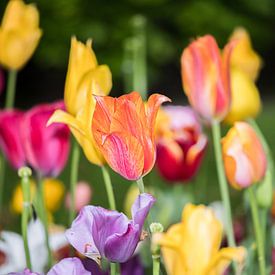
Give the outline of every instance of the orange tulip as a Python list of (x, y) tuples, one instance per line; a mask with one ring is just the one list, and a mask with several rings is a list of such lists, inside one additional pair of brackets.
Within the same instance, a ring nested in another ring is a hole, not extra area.
[(154, 131), (156, 116), (159, 108), (162, 103), (171, 100), (165, 96), (158, 94), (151, 95), (146, 106), (144, 104), (140, 95), (136, 92), (131, 93), (117, 98), (106, 96), (95, 96), (96, 101), (96, 105), (93, 117), (92, 128), (94, 139), (104, 157), (112, 169), (120, 174), (127, 179), (132, 180), (136, 180), (140, 178), (151, 170), (155, 162), (156, 153)]
[(183, 52), (181, 59), (181, 71), (184, 90), (192, 107), (205, 119), (209, 121), (216, 119), (222, 120), (228, 112), (230, 107), (231, 102), (230, 79), (230, 71), (229, 69), (231, 52), (235, 43), (234, 41), (226, 45), (222, 54), (221, 54), (215, 39), (210, 35), (206, 35), (192, 42)]
[(259, 182), (264, 176), (266, 171), (267, 163), (266, 155), (262, 145), (259, 138), (254, 130), (248, 123), (244, 122), (236, 122), (226, 135), (222, 140), (222, 145), (224, 164), (227, 177), (230, 183), (234, 188), (239, 189), (245, 188), (250, 186), (254, 183)]

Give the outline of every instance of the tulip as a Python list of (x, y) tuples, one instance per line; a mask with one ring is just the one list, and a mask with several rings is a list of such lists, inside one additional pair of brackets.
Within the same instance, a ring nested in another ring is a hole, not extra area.
[(68, 158), (70, 145), (69, 136), (69, 129), (64, 125), (60, 124), (56, 124), (49, 127), (46, 127), (47, 122), (55, 110), (63, 108), (63, 103), (59, 102), (51, 104), (44, 104), (36, 106), (27, 112), (24, 117), (23, 124), (24, 133), (23, 138), (23, 142), (27, 160), (33, 168), (44, 176), (57, 176), (62, 170), (66, 164)]
[(12, 272), (7, 275), (41, 275), (39, 273), (33, 272), (29, 269), (25, 268), (23, 272)]
[(157, 137), (157, 154), (156, 165), (161, 175), (167, 180), (173, 182), (186, 181), (191, 179), (195, 175), (199, 168), (207, 145), (207, 138), (203, 133), (197, 117), (194, 111), (190, 107), (174, 106), (168, 106), (163, 108), (163, 111), (168, 119), (168, 123), (166, 123), (161, 127), (165, 127)]
[(243, 262), (246, 253), (245, 248), (241, 247), (230, 248), (230, 247), (219, 249), (222, 239), (222, 225), (211, 210), (203, 205), (197, 206), (188, 203), (183, 210), (181, 223), (175, 224), (170, 227), (167, 232), (163, 234), (159, 241), (162, 251), (166, 268), (168, 274), (179, 275), (198, 275), (211, 274), (216, 275), (223, 274), (226, 269), (233, 260), (239, 263)]
[(22, 127), (23, 116), (23, 112), (16, 110), (4, 110), (0, 112), (0, 147), (3, 153), (10, 163), (14, 169), (18, 169), (26, 164), (26, 159), (22, 141), (23, 128)]
[(91, 123), (95, 106), (95, 100), (92, 95), (108, 95), (112, 86), (112, 77), (109, 67), (105, 65), (98, 65), (97, 62), (96, 57), (91, 47), (91, 40), (87, 41), (86, 45), (78, 41), (73, 37), (71, 42), (71, 46), (68, 70), (66, 79), (64, 99), (67, 112), (57, 110), (49, 120), (48, 125), (52, 124), (54, 122), (60, 122), (68, 125), (71, 131), (82, 148), (88, 160), (97, 165), (103, 165), (105, 162), (103, 157), (97, 149), (91, 130)]
[(138, 196), (132, 207), (132, 220), (130, 220), (122, 213), (112, 210), (107, 210), (100, 207), (90, 206), (86, 206), (82, 209), (77, 217), (72, 224), (71, 228), (67, 230), (66, 235), (67, 239), (74, 247), (77, 251), (85, 256), (98, 261), (102, 256), (113, 262), (126, 262), (133, 254), (137, 245), (141, 238), (142, 233), (142, 229), (145, 219), (155, 200), (151, 195), (144, 193)]
[(192, 107), (206, 120), (212, 122), (213, 119), (222, 120), (228, 112), (230, 107), (231, 102), (230, 79), (230, 60), (231, 52), (235, 43), (234, 41), (226, 45), (221, 55), (217, 44), (214, 38), (210, 35), (206, 35), (192, 42), (183, 52), (181, 59), (181, 67), (182, 79), (184, 90)]
[(149, 173), (155, 163), (156, 151), (154, 131), (157, 113), (160, 106), (163, 102), (170, 101), (166, 96), (155, 94), (150, 96), (146, 108), (138, 92), (132, 92), (132, 93), (116, 98), (105, 96), (106, 97), (96, 96), (97, 101), (92, 122), (92, 129), (95, 141), (104, 157), (112, 169), (124, 177), (129, 180), (136, 180)]
[[(78, 213), (81, 209), (83, 207), (88, 204), (89, 204), (90, 200), (91, 200), (92, 192), (91, 188), (89, 184), (83, 181), (84, 182), (79, 182), (77, 183), (75, 192), (76, 192), (75, 197), (76, 199), (75, 204), (75, 208)], [(65, 203), (67, 208), (69, 209), (71, 204), (71, 194), (69, 193), (67, 193)]]
[(30, 58), (34, 52), (42, 35), (42, 31), (39, 27), (39, 14), (37, 8), (32, 4), (25, 5), (23, 1), (19, 0), (10, 0), (7, 6), (3, 17), (2, 22), (0, 29), (0, 63), (7, 68), (12, 70), (16, 70), (21, 69)]
[(247, 31), (243, 28), (238, 27), (234, 31), (230, 38), (230, 41), (237, 40), (238, 42), (235, 47), (232, 53), (230, 64), (233, 68), (238, 68), (242, 70), (253, 82), (258, 78), (259, 72), (262, 66), (262, 60), (260, 56), (253, 50), (251, 42), (250, 37)]
[(232, 102), (229, 113), (227, 115), (224, 120), (227, 124), (232, 124), (237, 121), (244, 120), (248, 118), (255, 118), (259, 113), (261, 109), (261, 101), (258, 89), (254, 83), (249, 77), (246, 73), (238, 68), (233, 67), (231, 70), (231, 84), (232, 98)]
[(236, 122), (233, 127), (229, 130), (227, 134), (222, 140), (222, 147), (224, 164), (226, 175), (230, 184), (237, 189), (241, 189), (246, 188), (250, 186), (255, 183), (259, 182), (264, 176), (266, 171), (267, 163), (266, 155), (263, 147), (261, 143), (259, 138), (254, 130), (248, 123), (244, 122)]

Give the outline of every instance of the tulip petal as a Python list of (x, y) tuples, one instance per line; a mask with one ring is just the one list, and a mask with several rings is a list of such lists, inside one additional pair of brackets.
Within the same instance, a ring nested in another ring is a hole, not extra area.
[(237, 262), (238, 264), (242, 264), (244, 261), (246, 254), (246, 249), (243, 247), (239, 247), (235, 248), (224, 248), (219, 251), (213, 259), (206, 271), (205, 274), (214, 275), (219, 274), (223, 274), (228, 266), (233, 261)]
[(66, 231), (66, 237), (72, 246), (78, 251), (82, 254), (90, 258), (94, 259), (99, 257), (99, 251), (95, 244), (94, 239), (92, 233), (92, 229), (94, 220), (92, 212), (94, 207), (92, 206), (87, 206), (83, 208), (82, 208), (77, 217), (73, 222), (71, 226), (71, 228)]
[(82, 275), (91, 275), (91, 271), (86, 270), (83, 265), (80, 259), (75, 257), (73, 258), (66, 258), (62, 260), (51, 268), (47, 274), (48, 275), (77, 275), (75, 274)]
[(106, 240), (104, 252), (105, 255), (110, 261), (123, 263), (127, 261), (132, 255), (133, 254), (140, 239), (140, 228), (138, 225), (128, 224), (128, 227), (126, 231), (120, 234), (116, 233), (117, 234), (112, 235)]
[(120, 174), (127, 179), (132, 180), (136, 180), (140, 178), (143, 172), (144, 162), (144, 151), (142, 146), (138, 140), (134, 137), (126, 134), (113, 133), (115, 134), (110, 134), (104, 137), (102, 148), (102, 152), (106, 160), (113, 170)]
[(171, 99), (163, 95), (159, 94), (154, 94), (150, 96), (148, 100), (147, 108), (146, 112), (148, 120), (148, 127), (151, 133), (151, 137), (154, 141), (154, 131), (157, 114), (160, 107), (164, 102), (171, 102)]
[(135, 201), (131, 209), (132, 217), (134, 224), (138, 224), (141, 230), (147, 216), (149, 212), (156, 200), (152, 195), (145, 193), (143, 193), (139, 195)]

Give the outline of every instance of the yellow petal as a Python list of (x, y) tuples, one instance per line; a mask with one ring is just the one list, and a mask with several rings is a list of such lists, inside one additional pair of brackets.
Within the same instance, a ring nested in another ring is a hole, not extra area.
[(233, 68), (235, 69), (231, 69), (231, 83), (232, 101), (230, 110), (224, 121), (227, 123), (232, 124), (236, 121), (246, 120), (248, 118), (255, 118), (259, 113), (261, 109), (261, 102), (259, 92), (256, 86), (253, 81), (249, 77), (249, 76), (239, 69)]
[(204, 274), (215, 275), (222, 275), (231, 262), (234, 261), (238, 263), (239, 265), (239, 269), (241, 269), (246, 255), (246, 249), (243, 247), (238, 247), (234, 248), (225, 248), (221, 249), (213, 259), (208, 268), (206, 273)]
[(241, 69), (244, 73), (246, 73), (249, 78), (253, 81), (257, 79), (259, 72), (262, 66), (262, 60), (260, 56), (253, 50), (248, 32), (243, 28), (236, 28), (230, 38), (230, 40), (238, 40), (238, 42), (232, 53), (231, 60), (231, 65), (232, 67)]

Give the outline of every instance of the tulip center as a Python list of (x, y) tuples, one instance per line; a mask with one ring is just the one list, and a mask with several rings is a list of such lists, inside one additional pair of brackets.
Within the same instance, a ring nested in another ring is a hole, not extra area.
[(6, 254), (2, 251), (0, 249), (0, 266), (4, 265), (6, 262), (7, 258)]

